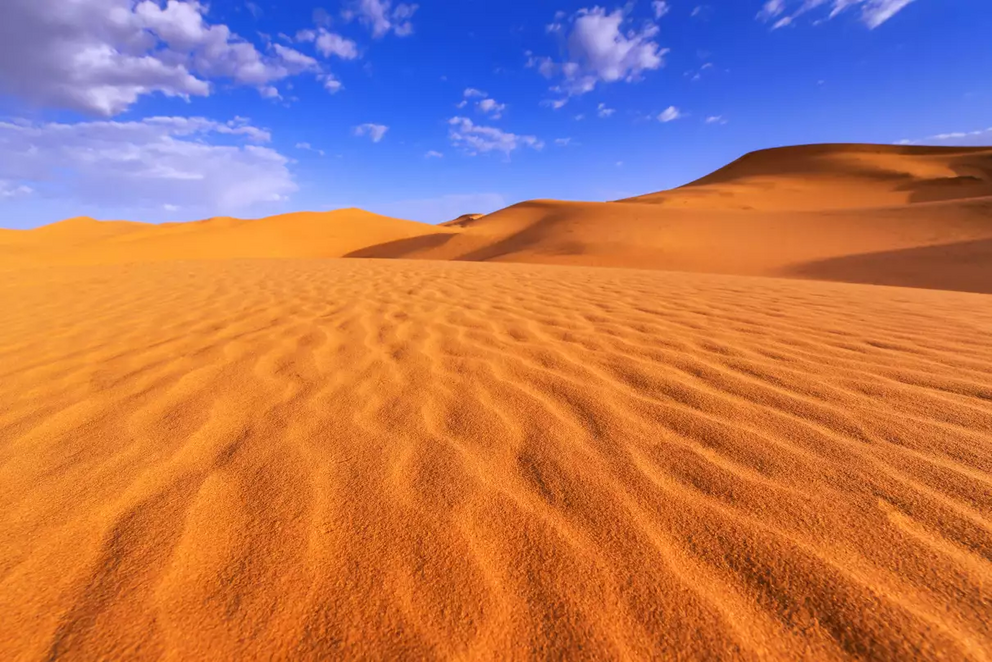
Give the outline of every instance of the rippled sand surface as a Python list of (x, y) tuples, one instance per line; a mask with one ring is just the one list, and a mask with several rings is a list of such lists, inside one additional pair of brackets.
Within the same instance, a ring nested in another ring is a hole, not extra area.
[(988, 660), (992, 642), (992, 296), (759, 278), (505, 264), (348, 260), (250, 260), (31, 270), (10, 273), (0, 287), (0, 659), (472, 659), (909, 659)]

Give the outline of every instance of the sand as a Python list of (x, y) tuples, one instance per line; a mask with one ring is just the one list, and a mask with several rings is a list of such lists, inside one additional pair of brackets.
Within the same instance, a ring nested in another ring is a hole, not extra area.
[(622, 267), (827, 280), (992, 293), (992, 173), (992, 148), (948, 148), (859, 145), (820, 145), (773, 149), (752, 154), (686, 187), (612, 203), (565, 202), (547, 199), (522, 203), (484, 217), (455, 223), (421, 236), (372, 245), (349, 254), (358, 257), (405, 258), (513, 262)]
[(216, 218), (192, 223), (150, 224), (73, 219), (35, 230), (0, 232), (0, 268), (107, 264), (194, 259), (359, 257), (504, 262), (650, 269), (821, 280), (992, 293), (992, 148), (949, 148), (864, 145), (812, 145), (757, 151), (685, 187), (616, 202), (598, 203), (545, 200), (528, 201), (488, 215), (468, 214), (438, 226), (385, 217), (354, 209), (320, 213), (298, 213), (259, 219)]
[[(758, 153), (685, 189), (617, 203), (533, 202), (435, 227), (349, 210), (248, 220), (225, 218), (161, 226), (80, 218), (29, 231), (0, 232), (0, 660), (442, 659), (992, 660), (992, 199), (982, 185), (989, 152), (830, 146)], [(851, 191), (852, 201), (811, 207), (809, 196), (838, 197), (834, 185)], [(735, 208), (752, 197), (764, 208)]]
[(990, 659), (992, 611), (992, 307), (989, 296), (756, 278), (523, 265), (351, 260), (248, 260), (23, 271), (0, 283), (0, 403), (0, 659), (783, 659)]
[(316, 258), (339, 257), (369, 245), (411, 238), (433, 232), (435, 226), (382, 216), (357, 209), (343, 209), (329, 212), (301, 212), (258, 219), (216, 218), (186, 223), (153, 224), (129, 222), (104, 222), (85, 217), (75, 218), (28, 231), (7, 231), (0, 233), (0, 266), (17, 267), (100, 265), (190, 259), (221, 260), (243, 258)]

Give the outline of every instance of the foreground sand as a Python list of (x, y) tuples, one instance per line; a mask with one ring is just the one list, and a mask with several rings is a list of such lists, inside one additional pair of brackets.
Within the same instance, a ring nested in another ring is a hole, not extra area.
[(29, 270), (6, 274), (0, 287), (0, 660), (82, 659), (649, 659), (990, 659), (992, 611), (992, 296), (743, 277), (525, 265), (353, 260), (237, 260)]

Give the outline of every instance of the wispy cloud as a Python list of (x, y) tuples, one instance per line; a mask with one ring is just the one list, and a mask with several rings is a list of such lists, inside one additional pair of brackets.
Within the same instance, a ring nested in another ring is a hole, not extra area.
[(890, 19), (903, 9), (913, 2), (913, 0), (767, 0), (757, 15), (757, 19), (770, 24), (773, 30), (782, 28), (796, 24), (797, 19), (816, 10), (821, 10), (815, 22), (833, 19), (849, 10), (860, 9), (859, 18), (869, 29), (875, 29)]
[(401, 3), (393, 7), (391, 0), (357, 0), (341, 13), (346, 22), (355, 19), (369, 28), (374, 38), (378, 39), (383, 37), (391, 32), (397, 36), (404, 37), (413, 33), (412, 17), (418, 9), (418, 5)]
[(364, 123), (353, 128), (353, 135), (360, 137), (369, 137), (373, 143), (378, 143), (382, 140), (389, 129), (389, 126), (371, 123)]
[(659, 114), (657, 116), (657, 120), (663, 123), (671, 122), (680, 119), (685, 115), (675, 106), (670, 106)]
[(305, 151), (311, 151), (316, 153), (320, 155), (320, 156), (324, 156), (325, 154), (324, 150), (317, 149), (313, 147), (310, 143), (306, 142), (300, 142), (295, 145), (297, 149)]
[(252, 207), (260, 203), (281, 201), (297, 189), (288, 167), (290, 160), (275, 150), (258, 144), (269, 141), (269, 133), (240, 117), (225, 123), (204, 118), (155, 117), (129, 122), (103, 121), (68, 124), (58, 123), (0, 122), (0, 144), (4, 145), (0, 168), (0, 179), (7, 196), (27, 194), (31, 189), (42, 190), (51, 199), (135, 208), (162, 209), (164, 205), (176, 205), (212, 213), (223, 213)]
[(897, 144), (904, 145), (920, 145), (933, 144), (953, 146), (987, 146), (992, 145), (992, 127), (989, 128), (962, 132), (950, 132), (938, 134), (926, 138), (918, 139), (906, 139), (902, 140)]
[(512, 152), (523, 147), (527, 147), (538, 150), (544, 148), (544, 143), (533, 135), (519, 135), (503, 131), (499, 128), (476, 125), (469, 117), (452, 117), (448, 122), (449, 126), (449, 138), (453, 146), (464, 150), (471, 154), (494, 152), (500, 152), (507, 156)]

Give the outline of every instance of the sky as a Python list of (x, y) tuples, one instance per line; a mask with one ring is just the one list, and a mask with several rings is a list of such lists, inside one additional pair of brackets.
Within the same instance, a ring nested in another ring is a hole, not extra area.
[(612, 200), (683, 185), (753, 150), (790, 144), (854, 142), (966, 145), (992, 144), (992, 10), (989, 0), (709, 0), (643, 0), (595, 5), (587, 0), (322, 0), (1, 0), (0, 5), (0, 228), (30, 228), (75, 216), (159, 222), (192, 220), (220, 215), (251, 218), (302, 210), (319, 211), (350, 207), (426, 222), (441, 222), (465, 213), (485, 213), (526, 199)]

